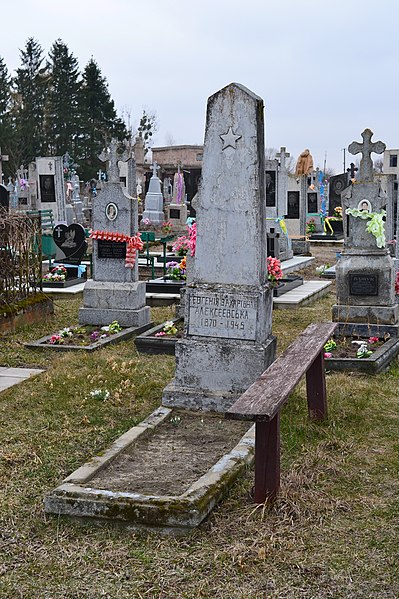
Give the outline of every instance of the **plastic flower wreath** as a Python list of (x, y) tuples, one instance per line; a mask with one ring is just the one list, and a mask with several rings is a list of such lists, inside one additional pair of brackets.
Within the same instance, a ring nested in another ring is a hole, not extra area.
[(267, 263), (268, 281), (274, 286), (276, 286), (279, 280), (283, 279), (283, 274), (281, 268), (281, 261), (276, 258), (269, 256), (267, 258)]
[(380, 213), (363, 211), (355, 208), (354, 209), (348, 208), (344, 212), (356, 218), (359, 218), (370, 221), (366, 227), (366, 231), (372, 234), (375, 238), (377, 247), (381, 248), (385, 247), (386, 243), (384, 224), (383, 218), (386, 216), (386, 211), (382, 209)]

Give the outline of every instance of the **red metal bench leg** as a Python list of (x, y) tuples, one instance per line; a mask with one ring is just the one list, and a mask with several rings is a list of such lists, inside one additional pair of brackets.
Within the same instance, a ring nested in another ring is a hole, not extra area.
[(322, 350), (306, 373), (307, 397), (309, 417), (313, 419), (319, 420), (327, 417), (327, 407), (326, 386), (324, 360), (324, 350)]
[(266, 499), (273, 499), (276, 495), (280, 486), (280, 414), (278, 413), (271, 421), (265, 422), (256, 422), (255, 427), (255, 482), (254, 503), (264, 503)]

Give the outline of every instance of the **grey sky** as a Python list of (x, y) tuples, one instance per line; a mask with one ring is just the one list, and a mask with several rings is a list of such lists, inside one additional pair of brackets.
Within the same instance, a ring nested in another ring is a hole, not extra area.
[[(207, 97), (232, 81), (241, 83), (262, 97), (265, 103), (266, 145), (272, 147), (286, 146), (295, 160), (304, 148), (309, 148), (317, 165), (322, 167), (327, 151), (327, 165), (339, 172), (343, 169), (343, 149), (353, 140), (361, 140), (360, 134), (367, 126), (374, 131), (374, 140), (383, 140), (389, 149), (399, 147), (398, 91), (399, 81), (397, 67), (399, 60), (398, 30), (399, 3), (395, 0), (335, 0), (328, 3), (322, 0), (200, 0), (196, 3), (185, 0), (71, 0), (64, 2), (49, 0), (19, 0), (18, 4), (4, 0), (1, 4), (2, 26), (0, 53), (11, 72), (19, 66), (19, 49), (24, 47), (28, 37), (35, 37), (47, 53), (55, 39), (61, 38), (77, 58), (82, 68), (94, 56), (108, 82), (111, 94), (119, 111), (127, 109), (136, 123), (144, 107), (156, 112), (159, 126), (154, 145), (166, 145), (172, 137), (175, 144), (195, 144), (203, 142)], [(347, 167), (351, 158), (347, 153)]]

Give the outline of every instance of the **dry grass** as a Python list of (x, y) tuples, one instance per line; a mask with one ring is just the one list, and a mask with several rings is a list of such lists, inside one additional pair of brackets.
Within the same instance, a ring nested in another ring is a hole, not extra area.
[[(282, 415), (282, 490), (275, 505), (255, 507), (250, 500), (253, 472), (237, 482), (229, 496), (190, 537), (181, 539), (160, 538), (157, 534), (140, 535), (106, 525), (101, 527), (45, 516), (42, 505), (44, 495), (86, 459), (107, 447), (111, 441), (158, 405), (163, 387), (173, 375), (174, 359), (169, 356), (139, 356), (130, 341), (87, 355), (27, 350), (20, 343), (76, 322), (78, 301), (64, 300), (58, 303), (53, 320), (1, 339), (1, 365), (45, 365), (48, 372), (0, 394), (0, 597), (9, 598), (179, 598), (265, 599), (270, 598), (393, 598), (399, 596), (397, 527), (398, 519), (398, 447), (399, 427), (398, 404), (398, 363), (387, 372), (376, 376), (333, 374), (327, 376), (330, 416), (327, 422), (313, 425), (307, 421), (304, 385), (299, 385)], [(333, 295), (298, 311), (275, 311), (273, 327), (281, 350), (310, 322), (330, 320)], [(93, 388), (108, 388), (112, 393), (109, 401), (96, 401), (88, 395)], [(153, 317), (160, 321), (172, 315), (169, 309), (156, 309)]]

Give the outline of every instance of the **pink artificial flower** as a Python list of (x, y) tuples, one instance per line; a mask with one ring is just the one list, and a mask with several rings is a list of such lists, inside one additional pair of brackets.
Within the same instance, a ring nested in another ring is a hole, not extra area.
[(332, 353), (330, 352), (324, 352), (324, 358), (330, 358), (332, 357)]
[(377, 343), (379, 342), (379, 338), (375, 336), (373, 336), (368, 339), (368, 343), (372, 344)]
[(161, 337), (166, 335), (167, 334), (163, 331), (157, 333), (156, 332), (155, 337)]
[(191, 256), (195, 256), (196, 244), (196, 238), (197, 234), (196, 223), (195, 221), (189, 228), (189, 240), (190, 252)]

